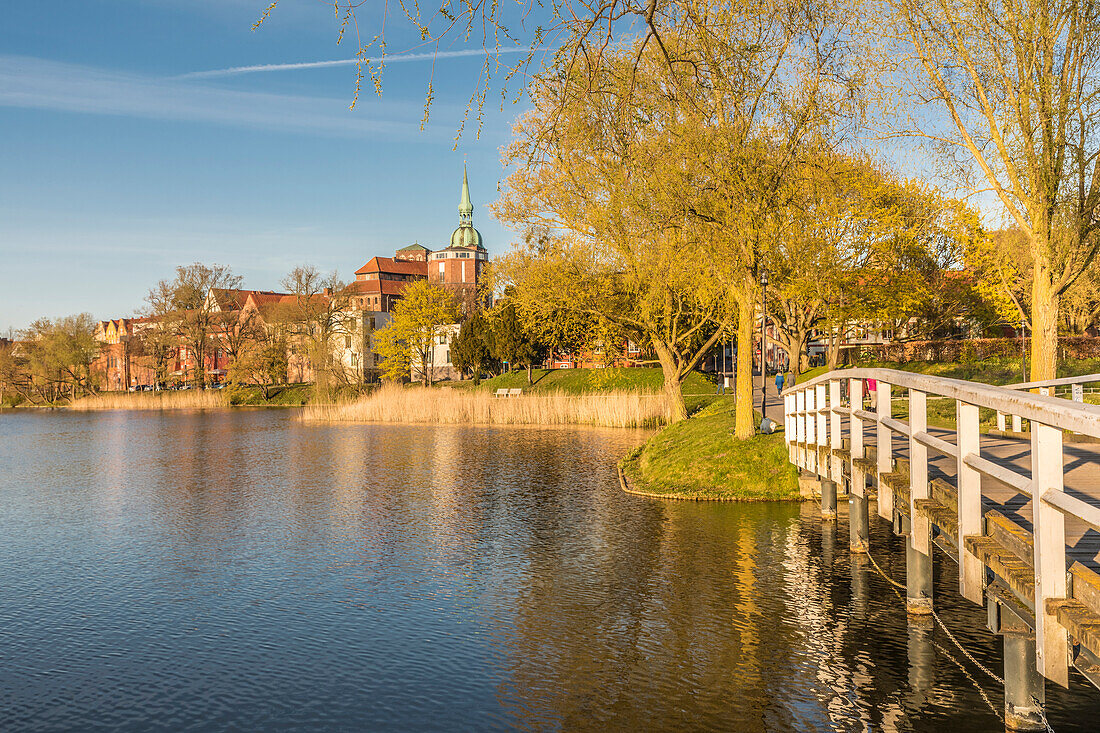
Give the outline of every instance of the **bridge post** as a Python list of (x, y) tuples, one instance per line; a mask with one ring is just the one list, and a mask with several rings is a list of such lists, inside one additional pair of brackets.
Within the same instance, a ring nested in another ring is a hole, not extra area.
[(863, 468), (856, 465), (856, 459), (864, 459), (863, 432), (863, 420), (854, 413), (863, 409), (863, 382), (859, 379), (851, 379), (849, 383), (849, 401), (851, 410), (850, 421), (850, 451), (851, 461), (849, 495), (850, 509), (849, 507), (850, 552), (854, 554), (867, 553), (869, 546), (869, 526), (868, 503), (866, 493), (866, 476)]
[(1005, 693), (1005, 729), (1012, 731), (1047, 731), (1043, 711), (1045, 696), (1043, 679), (1036, 669), (1036, 641), (1030, 630), (1018, 632), (1007, 632), (1003, 634)]
[(804, 390), (806, 405), (805, 421), (806, 439), (806, 458), (807, 464), (806, 468), (816, 474), (819, 474), (817, 465), (816, 438), (816, 427), (815, 398), (816, 392), (813, 388)]
[(976, 603), (982, 603), (985, 569), (982, 561), (967, 549), (965, 537), (983, 534), (983, 518), (981, 502), (981, 474), (965, 462), (968, 455), (980, 456), (979, 410), (977, 406), (956, 400), (957, 426), (957, 502), (960, 592), (963, 597)]
[(882, 423), (882, 418), (891, 418), (891, 386), (878, 380), (876, 390), (877, 432), (876, 436), (877, 474), (876, 481), (878, 492), (878, 512), (882, 518), (893, 521), (894, 515), (893, 490), (881, 480), (882, 475), (893, 471), (893, 454), (892, 435), (890, 429)]
[(1022, 425), (1022, 417), (1019, 415), (1012, 415), (1012, 431), (1018, 433), (1023, 432)]
[(916, 439), (918, 434), (927, 432), (927, 394), (921, 390), (909, 389), (909, 415), (908, 419), (910, 430), (909, 444), (910, 492), (909, 511), (911, 526), (910, 536), (913, 547), (922, 554), (930, 556), (930, 521), (918, 508), (917, 501), (928, 497), (928, 447)]
[(843, 486), (844, 479), (843, 470), (843, 463), (840, 454), (842, 447), (842, 417), (839, 411), (842, 401), (842, 381), (838, 379), (829, 381), (829, 404), (830, 440), (829, 440), (831, 471), (832, 478), (838, 485)]
[(796, 441), (798, 444), (797, 451), (798, 459), (796, 463), (799, 467), (803, 469), (807, 468), (805, 444), (806, 438), (805, 401), (805, 390), (798, 390), (795, 395), (795, 407)]
[(997, 426), (997, 430), (1002, 432), (1006, 432), (1006, 417), (1005, 413), (998, 411), (996, 414)]
[(1036, 645), (1037, 667), (1042, 676), (1068, 688), (1068, 636), (1066, 628), (1060, 624), (1047, 601), (1066, 597), (1067, 585), (1065, 542), (1065, 517), (1058, 509), (1043, 500), (1048, 492), (1062, 493), (1063, 489), (1063, 438), (1061, 429), (1032, 421), (1032, 500), (1034, 550), (1033, 561), (1035, 585)]
[(822, 461), (822, 454), (828, 443), (827, 398), (827, 386), (824, 382), (816, 386), (816, 420), (817, 424), (816, 431), (817, 442), (816, 453), (818, 464), (818, 475), (827, 480), (830, 476), (830, 462), (827, 456)]
[(932, 553), (921, 553), (916, 545), (914, 535), (914, 526), (910, 518), (902, 516), (902, 526), (906, 541), (906, 610), (908, 614), (918, 616), (931, 614), (933, 609), (933, 562)]
[(827, 521), (835, 520), (837, 516), (837, 483), (828, 478), (823, 478), (820, 480), (821, 492), (821, 516), (822, 520)]
[(1005, 699), (1005, 726), (1008, 731), (1046, 731), (1043, 709), (1045, 702), (1044, 682), (1036, 667), (1036, 646), (1034, 633), (1023, 617), (1008, 604), (1002, 602), (994, 596), (988, 596), (987, 600), (988, 626), (993, 633), (1002, 637), (1003, 644)]

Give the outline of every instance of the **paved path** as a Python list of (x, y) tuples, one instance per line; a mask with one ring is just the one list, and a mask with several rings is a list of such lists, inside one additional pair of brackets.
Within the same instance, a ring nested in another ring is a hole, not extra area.
[[(1065, 492), (1100, 508), (1100, 444), (1066, 444), (1064, 450)], [(1032, 500), (1030, 496), (988, 477), (982, 477), (983, 509), (996, 509), (1030, 531), (1032, 527)], [(1031, 445), (1029, 440), (999, 437), (982, 434), (981, 439), (981, 456), (1027, 477), (1031, 476)], [(1100, 533), (1080, 520), (1067, 516), (1066, 521), (1067, 554), (1071, 560), (1077, 560), (1100, 572)], [(954, 484), (957, 470), (956, 460), (929, 449), (929, 478), (942, 477)], [(895, 456), (908, 458), (908, 440), (903, 436), (894, 435)], [(955, 431), (932, 428), (928, 432), (948, 442), (955, 443)], [(865, 426), (864, 435), (865, 445), (876, 446), (876, 430)], [(848, 426), (845, 419), (845, 433)]]

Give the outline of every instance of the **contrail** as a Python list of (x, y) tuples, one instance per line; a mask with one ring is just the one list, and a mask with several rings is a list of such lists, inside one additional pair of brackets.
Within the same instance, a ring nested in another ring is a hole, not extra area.
[[(233, 67), (222, 69), (192, 72), (172, 77), (176, 79), (204, 78), (263, 72), (318, 68), (352, 65), (362, 62), (383, 60), (382, 57), (358, 59), (355, 58), (325, 61), (279, 64), (269, 64)], [(525, 47), (516, 46), (492, 49), (471, 49), (430, 53), (418, 53), (386, 55), (384, 59), (385, 63), (408, 62), (443, 58), (453, 58), (494, 54), (504, 54), (521, 52), (529, 50)]]

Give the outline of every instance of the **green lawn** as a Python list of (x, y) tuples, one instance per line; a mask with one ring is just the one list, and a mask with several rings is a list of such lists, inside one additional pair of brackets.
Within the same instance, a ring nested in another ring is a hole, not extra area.
[(646, 444), (629, 454), (620, 464), (633, 487), (641, 491), (673, 497), (701, 499), (767, 500), (797, 500), (799, 496), (797, 469), (790, 463), (782, 433), (756, 437), (744, 442), (733, 437), (734, 415), (732, 398), (715, 401), (687, 420), (669, 426), (654, 435)]
[[(996, 385), (1005, 385), (1026, 381), (1019, 360), (990, 359), (976, 362), (866, 362), (858, 365), (865, 368), (886, 368)], [(1068, 359), (1060, 361), (1057, 369), (1058, 377), (1066, 377), (1100, 373), (1100, 359)]]
[[(252, 386), (232, 386), (225, 388), (232, 406), (301, 406), (312, 403), (317, 402), (317, 392), (314, 385), (306, 383), (281, 386), (271, 388), (271, 398), (264, 400), (261, 388)], [(357, 392), (352, 388), (342, 387), (334, 390), (332, 395), (323, 402), (336, 401), (353, 398)]]
[[(558, 391), (574, 394), (619, 390), (641, 390), (657, 392), (663, 388), (662, 369), (655, 367), (621, 367), (623, 368), (532, 370), (533, 385), (529, 385), (526, 370), (512, 372), (483, 381), (478, 388), (492, 391), (501, 388), (519, 388), (532, 393)], [(708, 376), (694, 371), (687, 379), (684, 386), (684, 394), (699, 393), (713, 394), (717, 384)], [(474, 389), (472, 379), (460, 382), (441, 384)]]

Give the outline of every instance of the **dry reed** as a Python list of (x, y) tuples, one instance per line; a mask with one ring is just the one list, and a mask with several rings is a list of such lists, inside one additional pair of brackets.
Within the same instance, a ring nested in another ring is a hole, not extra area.
[(667, 401), (663, 395), (629, 391), (574, 395), (558, 392), (503, 398), (497, 398), (490, 392), (479, 390), (432, 389), (389, 384), (356, 401), (341, 405), (324, 405), (308, 407), (302, 415), (305, 420), (434, 424), (587, 425), (607, 427), (653, 427), (666, 423), (669, 417)]
[(111, 410), (154, 410), (175, 409), (220, 408), (229, 406), (228, 396), (221, 390), (185, 390), (179, 391), (145, 392), (120, 392), (104, 393), (76, 400), (69, 405), (69, 409), (80, 411)]

